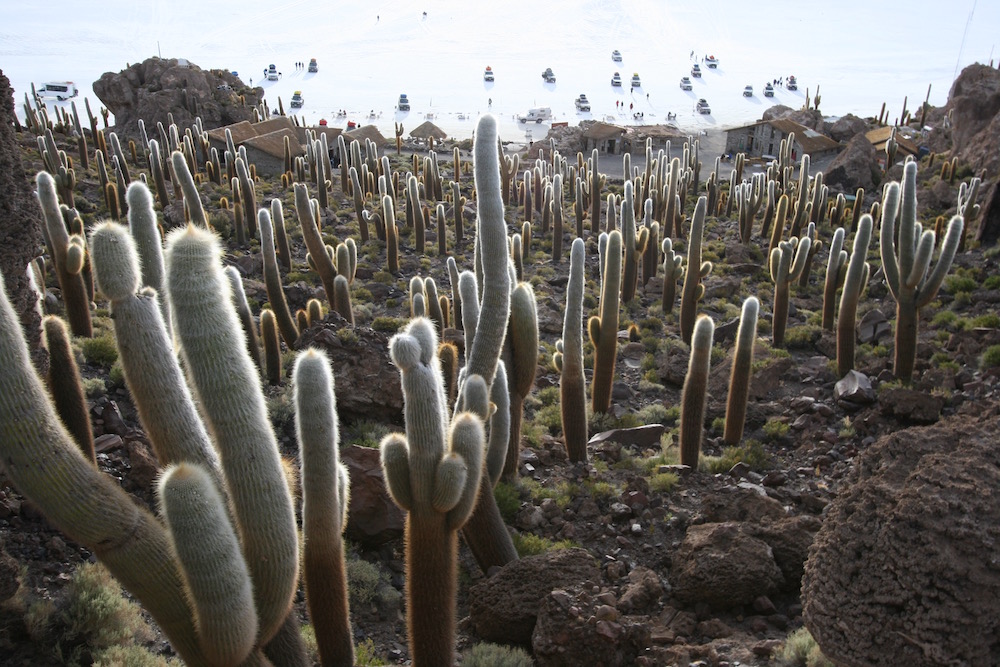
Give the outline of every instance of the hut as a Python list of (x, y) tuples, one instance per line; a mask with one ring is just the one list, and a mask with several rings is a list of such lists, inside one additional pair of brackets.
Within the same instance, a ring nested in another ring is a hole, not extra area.
[(409, 136), (419, 142), (426, 142), (432, 150), (435, 141), (440, 142), (447, 138), (447, 133), (430, 121), (426, 121), (410, 131)]

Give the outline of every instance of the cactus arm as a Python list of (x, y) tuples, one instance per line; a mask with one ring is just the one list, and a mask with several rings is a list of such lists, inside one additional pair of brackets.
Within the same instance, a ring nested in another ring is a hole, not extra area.
[(607, 412), (610, 406), (617, 352), (617, 334), (620, 306), (620, 288), (622, 277), (622, 236), (616, 229), (608, 235), (607, 247), (605, 253), (605, 265), (600, 304), (600, 319), (592, 318), (588, 324), (592, 339), (595, 343), (594, 360), (594, 371), (591, 387), (591, 398), (593, 412)]
[(833, 330), (837, 288), (841, 285), (841, 268), (846, 264), (847, 254), (843, 249), (846, 233), (843, 227), (838, 227), (834, 233), (832, 240), (829, 254), (824, 285), (824, 295), (822, 321), (822, 327), (827, 330)]
[[(453, 455), (464, 461), (468, 472), (457, 501), (447, 514), (447, 525), (453, 530), (457, 530), (467, 522), (476, 506), (477, 497), (481, 487), (480, 482), (483, 466), (483, 446), (485, 435), (482, 421), (473, 413), (461, 413), (454, 419), (450, 432), (450, 448)], [(480, 384), (485, 384), (480, 377), (473, 376)]]
[(680, 432), (680, 442), (681, 464), (697, 470), (704, 427), (704, 416), (714, 331), (714, 323), (708, 315), (701, 315), (695, 324), (692, 340), (689, 365), (682, 392), (681, 415), (679, 428)]
[(382, 466), (387, 488), (394, 502), (405, 511), (410, 512), (413, 506), (413, 501), (410, 483), (409, 457), (405, 438), (399, 434), (389, 434), (380, 442), (380, 449)]
[[(520, 444), (510, 442), (511, 428), (511, 404), (512, 400), (505, 363), (501, 360), (497, 366), (496, 376), (490, 390), (491, 399), (495, 409), (489, 417), (490, 429), (487, 443), (486, 464), (486, 471), (491, 489), (499, 480), (503, 472), (509, 447), (514, 447), (516, 452)], [(471, 410), (471, 406), (466, 407)]]
[(868, 266), (866, 259), (871, 237), (873, 221), (871, 215), (863, 214), (860, 219), (846, 272), (837, 321), (837, 358), (838, 374), (841, 378), (854, 368), (855, 360), (856, 326), (856, 316), (859, 299), (868, 278)]
[(222, 274), (218, 237), (203, 229), (191, 226), (168, 235), (167, 281), (173, 318), (189, 376), (220, 453), (247, 563), (250, 568), (260, 625), (259, 643), (264, 644), (278, 631), (289, 611), (298, 581), (297, 537), (291, 498), (279, 457), (277, 443), (268, 419), (257, 370), (248, 356), (244, 336), (231, 301), (229, 284)]
[(281, 335), (289, 349), (293, 348), (299, 336), (299, 331), (288, 307), (284, 293), (275, 250), (273, 228), (270, 210), (261, 207), (257, 215), (260, 234), (260, 245), (263, 258), (263, 273), (267, 295)]
[(743, 436), (749, 392), (750, 380), (759, 309), (759, 301), (754, 297), (749, 297), (743, 303), (735, 347), (728, 394), (723, 441), (726, 445), (737, 446)]
[(475, 185), (478, 204), (477, 237), (484, 277), (482, 302), (480, 308), (480, 320), (467, 361), (467, 375), (480, 375), (492, 384), (505, 337), (510, 310), (510, 276), (508, 272), (507, 233), (500, 184), (497, 121), (493, 116), (487, 114), (480, 119), (477, 129), (474, 150)]
[(880, 234), (880, 252), (886, 283), (893, 297), (898, 301), (901, 287), (900, 282), (900, 266), (897, 261), (895, 245), (895, 235), (896, 219), (899, 201), (899, 184), (894, 182), (887, 186), (883, 200)]
[(191, 222), (202, 228), (207, 228), (208, 224), (198, 190), (183, 153), (174, 150), (171, 154), (171, 163), (175, 177), (179, 180), (185, 204), (188, 210)]
[(227, 515), (225, 503), (210, 474), (195, 464), (181, 463), (166, 469), (158, 484), (158, 496), (162, 515), (173, 538), (173, 545), (189, 595), (201, 644), (207, 658), (214, 664), (237, 665), (248, 657), (254, 646), (258, 625), (250, 576), (240, 550), (239, 541)]
[(951, 266), (960, 244), (964, 225), (964, 219), (957, 215), (952, 217), (947, 228), (937, 263), (918, 290), (916, 301), (916, 307), (921, 308), (934, 299), (942, 283), (944, 278)]
[(900, 197), (901, 201), (898, 233), (897, 262), (900, 280), (910, 275), (914, 265), (914, 253), (919, 233), (916, 229), (917, 212), (916, 193), (916, 174), (917, 168), (915, 162), (907, 162), (904, 167), (903, 178), (900, 188)]
[(905, 278), (902, 285), (906, 289), (914, 289), (921, 283), (927, 274), (929, 267), (935, 244), (935, 235), (933, 231), (929, 230), (920, 234), (913, 260), (913, 265), (910, 272)]
[(339, 459), (339, 429), (333, 376), (327, 356), (318, 350), (308, 349), (297, 356), (293, 373), (296, 433), (299, 444), (302, 474), (303, 572), (308, 610), (314, 627), (321, 660), (325, 664), (354, 664), (354, 655), (349, 611), (344, 546), (341, 534), (344, 530), (349, 492), (345, 486), (346, 470)]

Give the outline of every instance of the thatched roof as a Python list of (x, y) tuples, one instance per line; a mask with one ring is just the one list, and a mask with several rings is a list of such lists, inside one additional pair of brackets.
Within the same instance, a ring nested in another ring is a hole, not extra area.
[(370, 139), (378, 146), (384, 146), (388, 144), (388, 140), (382, 135), (374, 125), (367, 125), (348, 131), (344, 132), (345, 140), (349, 143), (354, 140), (364, 143), (366, 139)]
[(211, 139), (225, 143), (226, 129), (230, 130), (234, 143), (238, 145), (250, 138), (257, 136), (257, 132), (254, 130), (254, 126), (248, 121), (241, 121), (227, 126), (209, 130), (208, 133)]
[(584, 139), (599, 140), (620, 137), (625, 133), (625, 128), (607, 123), (599, 122), (595, 122), (583, 132)]
[(442, 141), (447, 138), (447, 133), (430, 121), (426, 121), (414, 129), (408, 134), (412, 137), (422, 139), (428, 139), (432, 138), (438, 141)]
[(278, 115), (254, 124), (253, 129), (259, 137), (282, 129), (295, 127), (295, 125), (290, 117)]
[(244, 142), (247, 147), (255, 149), (267, 155), (281, 159), (284, 159), (284, 137), (288, 135), (291, 147), (293, 157), (304, 153), (300, 145), (295, 130), (289, 127), (282, 129), (249, 139)]
[[(886, 144), (894, 128), (891, 125), (873, 129), (865, 133), (866, 139), (879, 151), (884, 152)], [(895, 138), (898, 146), (898, 150), (903, 154), (917, 155), (919, 151), (919, 147), (911, 140), (903, 135), (901, 132), (897, 131)]]

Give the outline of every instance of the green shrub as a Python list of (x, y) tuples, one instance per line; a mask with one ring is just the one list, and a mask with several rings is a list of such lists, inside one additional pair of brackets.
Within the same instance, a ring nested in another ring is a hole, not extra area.
[(93, 667), (183, 667), (183, 663), (173, 657), (169, 659), (151, 652), (146, 647), (133, 645), (134, 646), (116, 646), (98, 651), (93, 654)]
[(986, 278), (983, 284), (984, 288), (993, 290), (994, 289), (1000, 289), (1000, 275), (995, 274)]
[(520, 557), (541, 554), (551, 550), (555, 550), (571, 548), (579, 545), (569, 540), (563, 540), (556, 542), (547, 539), (530, 533), (514, 533), (512, 537), (516, 551)]
[(386, 333), (395, 334), (401, 328), (406, 325), (408, 321), (407, 319), (385, 316), (379, 316), (374, 318), (372, 325), (372, 329)]
[(980, 365), (984, 369), (1000, 366), (1000, 345), (992, 345), (985, 350), (982, 355)]
[(803, 627), (789, 635), (778, 657), (778, 663), (783, 667), (834, 667), (833, 663), (824, 657), (818, 646), (807, 629)]
[(496, 502), (505, 523), (509, 524), (513, 523), (520, 508), (521, 500), (516, 487), (512, 484), (501, 481), (495, 486), (493, 491)]
[(79, 340), (80, 345), (85, 359), (88, 363), (101, 366), (105, 368), (110, 368), (118, 358), (118, 352), (115, 343), (114, 338), (110, 332), (107, 332), (91, 338), (83, 338)]
[(938, 327), (951, 327), (958, 318), (958, 316), (954, 311), (948, 310), (942, 310), (935, 314), (932, 319), (932, 325)]
[(644, 424), (662, 424), (667, 421), (670, 411), (666, 406), (661, 403), (654, 403), (641, 408), (637, 414), (638, 419)]
[(787, 435), (790, 429), (789, 424), (776, 419), (769, 419), (764, 425), (763, 430), (766, 437), (772, 441), (777, 440)]
[(707, 470), (712, 473), (721, 473), (728, 472), (735, 464), (743, 462), (753, 470), (762, 470), (770, 466), (770, 458), (759, 441), (750, 439), (740, 445), (725, 448), (721, 456), (717, 457), (705, 457)]
[(382, 667), (389, 664), (379, 657), (378, 652), (373, 640), (371, 638), (367, 638), (363, 641), (356, 643), (355, 648), (355, 663), (356, 667)]
[(388, 580), (388, 576), (380, 571), (379, 566), (359, 558), (349, 558), (346, 564), (350, 603), (352, 608), (359, 608), (372, 604), (376, 599), (380, 583)]
[(960, 275), (952, 274), (945, 278), (944, 285), (947, 292), (954, 295), (960, 292), (970, 292), (977, 288), (978, 284), (974, 278), (964, 275)]
[(1000, 328), (1000, 315), (993, 313), (988, 313), (977, 316), (972, 319), (972, 327), (977, 328)]
[(677, 474), (672, 472), (665, 472), (663, 473), (654, 473), (649, 479), (649, 489), (654, 492), (663, 493), (669, 493), (677, 483), (679, 479)]
[(461, 660), (461, 667), (532, 667), (534, 663), (530, 655), (520, 648), (504, 646), (488, 643), (481, 643), (472, 647)]
[(812, 347), (818, 341), (822, 334), (822, 327), (808, 324), (806, 325), (790, 327), (786, 330), (785, 337), (785, 344), (788, 349), (800, 349)]
[(95, 563), (83, 563), (77, 568), (70, 581), (66, 606), (59, 619), (66, 628), (60, 642), (70, 646), (84, 644), (93, 649), (99, 649), (153, 639), (152, 632), (142, 617), (142, 610), (137, 604), (125, 599), (122, 594), (120, 585), (102, 565)]

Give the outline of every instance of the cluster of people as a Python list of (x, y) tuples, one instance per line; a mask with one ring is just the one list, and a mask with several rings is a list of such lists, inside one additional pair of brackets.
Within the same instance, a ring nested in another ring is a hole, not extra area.
[(774, 86), (779, 86), (784, 87), (785, 83), (785, 77), (781, 77), (773, 79), (772, 84)]
[(304, 62), (298, 61), (295, 64), (295, 68), (296, 70), (300, 70), (305, 69), (306, 66)]

